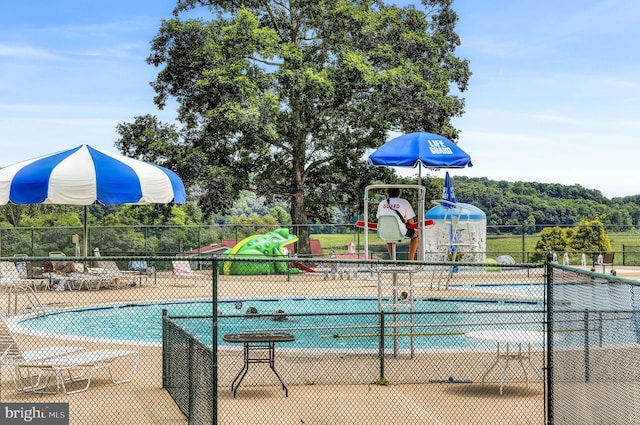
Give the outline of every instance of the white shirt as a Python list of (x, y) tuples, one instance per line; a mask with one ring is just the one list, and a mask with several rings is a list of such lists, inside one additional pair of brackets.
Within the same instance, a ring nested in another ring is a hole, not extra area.
[(377, 217), (390, 215), (396, 217), (402, 234), (406, 234), (407, 228), (405, 224), (401, 220), (397, 213), (392, 210), (398, 211), (403, 218), (407, 221), (415, 217), (415, 213), (410, 203), (406, 200), (402, 198), (389, 198), (387, 202), (387, 198), (378, 205)]

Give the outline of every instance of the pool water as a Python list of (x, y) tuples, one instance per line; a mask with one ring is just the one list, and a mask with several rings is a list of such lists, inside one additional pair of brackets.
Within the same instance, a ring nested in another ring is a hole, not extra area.
[[(283, 299), (243, 299), (241, 309), (236, 308), (237, 300), (219, 300), (218, 309), (223, 315), (218, 317), (219, 334), (218, 345), (227, 345), (220, 338), (227, 333), (276, 331), (291, 332), (297, 337), (294, 346), (299, 348), (374, 349), (378, 347), (379, 317), (376, 313), (378, 309), (378, 298), (287, 298)], [(41, 332), (76, 339), (124, 340), (130, 342), (160, 344), (162, 340), (161, 312), (166, 309), (169, 316), (210, 316), (212, 312), (211, 303), (206, 301), (151, 303), (132, 303), (79, 309), (51, 314), (43, 318), (31, 318), (20, 321), (19, 325), (31, 332)], [(466, 324), (494, 324), (498, 322), (526, 322), (532, 328), (541, 329), (543, 304), (537, 302), (506, 300), (441, 300), (417, 298), (414, 303), (414, 323), (424, 325), (416, 328), (415, 348), (459, 348), (470, 344), (458, 333), (471, 330)], [(212, 338), (211, 318), (180, 319), (179, 323), (206, 344), (211, 344)], [(250, 318), (244, 313), (249, 306), (268, 316)], [(272, 314), (277, 309), (284, 310), (287, 321), (275, 321)], [(401, 348), (409, 346), (410, 338), (400, 337)], [(494, 310), (510, 310), (515, 313), (497, 316)], [(406, 327), (401, 327), (396, 331), (403, 336), (410, 330)], [(394, 315), (387, 313), (386, 322), (394, 321)], [(398, 321), (409, 321), (408, 316), (399, 315)], [(393, 327), (387, 327), (385, 334), (394, 333)], [(393, 344), (393, 338), (386, 338), (388, 344)], [(308, 313), (319, 313), (309, 317)]]
[(466, 285), (454, 286), (450, 286), (455, 289), (468, 290), (476, 292), (482, 292), (507, 295), (516, 297), (518, 296), (542, 299), (545, 292), (545, 283), (533, 283), (531, 284), (513, 284), (509, 285), (499, 284), (478, 284), (470, 286)]

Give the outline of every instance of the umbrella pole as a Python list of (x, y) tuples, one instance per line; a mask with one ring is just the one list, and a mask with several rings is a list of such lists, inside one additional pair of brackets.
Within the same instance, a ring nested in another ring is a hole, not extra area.
[[(417, 220), (419, 224), (418, 229), (419, 245), (418, 260), (424, 261), (425, 257), (426, 243), (425, 239), (426, 235), (424, 224), (425, 213), (426, 195), (426, 187), (424, 190), (418, 189), (419, 198), (418, 203), (418, 220)], [(422, 166), (422, 162), (418, 160), (418, 186), (422, 186), (421, 171)]]
[(88, 227), (87, 223), (88, 215), (88, 206), (84, 204), (84, 216), (83, 225), (84, 245), (84, 256), (87, 257), (88, 255)]

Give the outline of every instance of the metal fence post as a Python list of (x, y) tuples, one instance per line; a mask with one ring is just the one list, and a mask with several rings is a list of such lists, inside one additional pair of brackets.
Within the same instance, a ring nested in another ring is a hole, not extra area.
[(590, 358), (589, 347), (590, 343), (589, 338), (590, 340), (589, 333), (589, 313), (588, 309), (585, 309), (584, 314), (584, 331), (585, 329), (584, 338), (584, 360), (585, 378), (585, 382), (590, 382)]
[(525, 226), (523, 223), (521, 226), (521, 237), (522, 257), (522, 261), (524, 264), (527, 260), (526, 257), (526, 253), (525, 234)]
[(212, 262), (212, 378), (211, 386), (212, 390), (212, 422), (214, 425), (218, 423), (217, 419), (218, 405), (218, 316), (217, 312), (218, 296), (218, 260), (216, 257)]
[(554, 351), (553, 341), (554, 328), (553, 315), (554, 304), (553, 287), (553, 268), (551, 264), (553, 257), (552, 253), (548, 251), (545, 264), (546, 284), (546, 325), (546, 342), (547, 346), (546, 367), (546, 424), (553, 425), (554, 421), (553, 388), (553, 355)]
[(379, 379), (378, 383), (383, 384), (385, 381), (385, 360), (384, 362), (385, 352), (384, 338), (385, 326), (384, 327), (385, 320), (385, 316), (383, 311), (380, 311), (379, 320), (380, 325), (379, 350), (380, 366), (379, 370), (380, 374), (379, 375)]
[(166, 323), (167, 315), (167, 310), (162, 308), (162, 388), (167, 388), (168, 372), (168, 361), (169, 359), (167, 347), (168, 342), (167, 335), (167, 327)]
[(194, 340), (192, 336), (188, 334), (188, 351), (187, 349), (188, 361), (187, 379), (188, 387), (188, 418), (189, 424), (194, 423), (194, 404), (195, 400), (194, 393), (193, 365), (194, 360), (193, 358), (195, 354), (194, 351)]

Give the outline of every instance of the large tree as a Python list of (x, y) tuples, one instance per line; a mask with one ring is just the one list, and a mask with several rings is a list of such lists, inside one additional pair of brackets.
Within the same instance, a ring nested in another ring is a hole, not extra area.
[[(164, 20), (152, 46), (148, 62), (161, 69), (153, 85), (156, 104), (163, 109), (171, 98), (177, 100), (179, 127), (159, 122), (154, 116), (137, 117), (134, 123), (118, 125), (120, 150), (131, 155), (163, 161), (176, 169), (188, 184), (196, 184), (203, 192), (199, 203), (207, 213), (224, 211), (243, 188), (290, 202), (293, 225), (304, 225), (310, 221), (327, 220), (334, 204), (359, 210), (364, 186), (382, 177), (384, 171), (364, 166), (363, 157), (367, 149), (381, 146), (390, 130), (405, 132), (423, 130), (458, 138), (450, 119), (463, 113), (464, 101), (451, 90), (465, 91), (469, 75), (468, 62), (453, 55), (460, 41), (454, 30), (458, 15), (451, 9), (452, 0), (423, 0), (422, 5), (402, 8), (374, 0), (230, 0), (178, 0), (172, 19)], [(299, 231), (301, 254), (308, 250), (308, 234), (304, 226)], [(194, 13), (212, 18), (180, 19)]]

